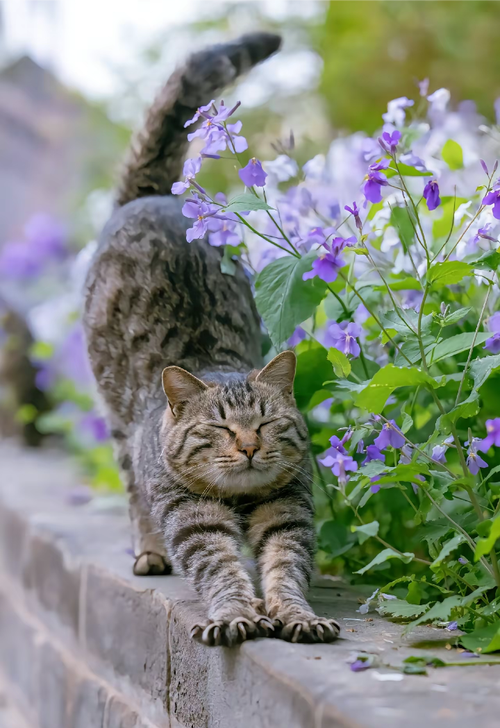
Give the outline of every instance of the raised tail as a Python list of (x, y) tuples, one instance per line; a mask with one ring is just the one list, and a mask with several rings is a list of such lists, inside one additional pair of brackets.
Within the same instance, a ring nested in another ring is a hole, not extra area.
[(148, 112), (143, 130), (136, 137), (127, 160), (118, 192), (117, 201), (120, 206), (141, 197), (170, 194), (172, 184), (181, 177), (183, 162), (188, 148), (187, 133), (184, 125), (199, 107), (207, 103), (240, 75), (279, 50), (281, 39), (278, 35), (260, 32), (246, 35), (231, 43), (218, 45), (195, 54), (189, 58), (186, 64), (172, 75)]

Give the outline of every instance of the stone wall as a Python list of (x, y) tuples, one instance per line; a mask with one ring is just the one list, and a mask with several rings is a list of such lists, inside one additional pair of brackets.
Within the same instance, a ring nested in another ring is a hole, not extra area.
[[(79, 476), (59, 454), (17, 450), (7, 444), (0, 446), (0, 722), (2, 727), (2, 694), (7, 697), (17, 718), (8, 728), (351, 728), (401, 728), (443, 726), (443, 716), (449, 725), (469, 725), (472, 719), (483, 728), (498, 726), (500, 669), (466, 667), (436, 671), (430, 678), (407, 676), (399, 684), (374, 679), (375, 670), (356, 675), (350, 671), (346, 660), (354, 648), (384, 653), (386, 661), (398, 662), (409, 653), (410, 645), (401, 641), (401, 627), (381, 620), (376, 614), (365, 618), (356, 612), (359, 596), (337, 582), (318, 580), (310, 595), (318, 613), (336, 616), (343, 626), (343, 638), (333, 645), (293, 645), (272, 639), (252, 641), (234, 649), (205, 647), (189, 640), (189, 628), (203, 610), (188, 586), (178, 576), (137, 578), (132, 575), (125, 504), (99, 497), (84, 505), (71, 505)], [(443, 630), (422, 629), (417, 638), (441, 639)]]

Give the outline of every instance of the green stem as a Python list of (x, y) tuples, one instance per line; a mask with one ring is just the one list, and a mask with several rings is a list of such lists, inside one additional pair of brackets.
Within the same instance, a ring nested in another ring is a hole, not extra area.
[(455, 402), (455, 407), (459, 404), (460, 396), (470, 362), (477, 337), (482, 321), (488, 300), (491, 290), (491, 285), (490, 285), (486, 294), (475, 331), (473, 339), (460, 383), (457, 395)]
[[(353, 286), (351, 286), (352, 290), (362, 303), (370, 314), (374, 319), (380, 328), (385, 334), (387, 338), (406, 361), (412, 366), (412, 363), (393, 339), (373, 311), (371, 311), (367, 304), (365, 299), (361, 295), (357, 289)], [(340, 277), (349, 285), (349, 281), (340, 271), (339, 273)]]
[(274, 246), (282, 250), (288, 254), (292, 255), (297, 258), (301, 257), (299, 253), (294, 253), (280, 245), (262, 233), (257, 230), (246, 220), (237, 212), (235, 212), (236, 215), (245, 226), (249, 228), (252, 232), (268, 242)]

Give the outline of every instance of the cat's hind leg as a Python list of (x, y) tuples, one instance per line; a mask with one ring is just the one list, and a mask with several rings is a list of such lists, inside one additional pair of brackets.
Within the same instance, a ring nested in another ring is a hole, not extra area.
[(114, 427), (111, 432), (113, 438), (115, 454), (120, 470), (121, 477), (129, 496), (129, 512), (132, 534), (132, 547), (135, 560), (133, 568), (133, 573), (138, 576), (157, 575), (169, 575), (172, 570), (162, 536), (155, 525), (150, 515), (149, 509), (135, 477), (131, 455), (124, 430), (119, 427)]
[(130, 495), (129, 510), (132, 532), (132, 541), (135, 560), (133, 568), (133, 573), (138, 576), (155, 575), (169, 575), (172, 571), (161, 534), (157, 530), (152, 521), (145, 505), (142, 501), (141, 495), (135, 487)]

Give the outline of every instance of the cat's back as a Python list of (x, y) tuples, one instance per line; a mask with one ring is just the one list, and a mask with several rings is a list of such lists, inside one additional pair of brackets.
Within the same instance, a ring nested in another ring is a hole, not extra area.
[(185, 237), (186, 221), (181, 212), (181, 203), (171, 196), (142, 197), (117, 209), (104, 229), (86, 283), (84, 320), (91, 362), (100, 390), (108, 404), (129, 422), (160, 388), (162, 368), (175, 364), (194, 372), (218, 369), (244, 371), (260, 365), (260, 329), (248, 279), (239, 264), (234, 276), (223, 274), (220, 268), (222, 252), (202, 240), (188, 244)]

